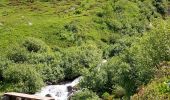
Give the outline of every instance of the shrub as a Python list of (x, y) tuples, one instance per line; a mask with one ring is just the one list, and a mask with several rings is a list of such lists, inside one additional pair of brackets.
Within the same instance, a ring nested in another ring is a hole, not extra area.
[(167, 12), (167, 7), (168, 1), (166, 0), (153, 0), (153, 4), (156, 8), (158, 10), (156, 11), (163, 15), (165, 15)]
[[(109, 93), (110, 89), (110, 85), (106, 83), (110, 80), (108, 80), (107, 72), (104, 70), (100, 70), (99, 72), (97, 68), (95, 71), (88, 73), (86, 73), (80, 83), (80, 87), (83, 88), (87, 88), (96, 92), (101, 95), (102, 94), (106, 91), (108, 91)], [(111, 84), (112, 84), (111, 80), (110, 83)]]
[(71, 97), (71, 100), (100, 100), (100, 98), (93, 92), (87, 89), (86, 89), (79, 91)]
[(40, 65), (39, 67), (41, 68), (36, 70), (40, 70), (40, 73), (43, 75), (45, 83), (46, 82), (50, 82), (54, 84), (63, 79), (64, 79), (64, 72), (63, 68), (58, 65), (60, 65), (60, 61), (61, 59), (60, 54), (56, 53), (30, 53), (29, 56), (28, 63), (31, 64), (36, 64), (36, 66)]
[(16, 49), (15, 51), (15, 49), (8, 54), (7, 57), (8, 59), (16, 63), (25, 63), (23, 62), (27, 61), (28, 57), (27, 59), (27, 54), (24, 50), (20, 48), (21, 49)]
[(131, 47), (131, 45), (135, 40), (136, 42), (137, 38), (133, 36), (129, 37), (131, 36), (125, 36), (120, 39), (116, 40), (114, 44), (107, 46), (104, 50), (104, 57), (109, 58), (114, 57), (112, 56), (117, 56), (123, 53), (127, 48)]
[(51, 64), (55, 61), (55, 57), (53, 53), (30, 53), (28, 56), (28, 61), (27, 62), (31, 64), (41, 64), (39, 63), (44, 64)]
[(76, 22), (71, 22), (64, 26), (67, 31), (75, 33), (78, 33), (78, 28), (76, 24), (78, 22), (74, 21)]
[(48, 47), (42, 40), (30, 37), (31, 38), (28, 38), (24, 41), (23, 46), (30, 52), (37, 52), (35, 53), (40, 52), (47, 52), (49, 48)]
[(169, 96), (170, 90), (170, 86), (169, 88), (168, 84), (163, 83), (167, 80), (169, 79), (163, 78), (159, 78), (161, 79), (157, 79), (153, 81), (146, 86), (141, 89), (137, 94), (133, 95), (131, 99), (134, 100), (141, 99), (139, 100), (144, 100), (148, 99), (149, 100), (153, 99), (162, 100), (169, 100), (170, 98), (170, 94)]
[(81, 10), (77, 10), (76, 9), (75, 14), (81, 14), (83, 12)]
[[(159, 25), (159, 29), (155, 29), (144, 35), (144, 36), (134, 43), (132, 45), (128, 50), (123, 53), (126, 54), (122, 56), (122, 57), (127, 64), (128, 62), (131, 68), (124, 79), (125, 80), (127, 80), (123, 83), (126, 83), (126, 81), (130, 82), (130, 84), (124, 84), (124, 88), (126, 88), (126, 92), (127, 91), (132, 94), (136, 91), (137, 87), (142, 86), (140, 85), (146, 84), (152, 79), (155, 73), (155, 69), (160, 62), (165, 61), (169, 61), (170, 59), (170, 55), (169, 51), (170, 45), (170, 40), (169, 42), (170, 35), (168, 30), (165, 30), (167, 26), (165, 26), (160, 20)], [(130, 87), (132, 88), (129, 88)]]
[(50, 66), (46, 65), (45, 66), (43, 69), (42, 75), (44, 76), (44, 81), (49, 83), (49, 82), (53, 84), (55, 84), (61, 80), (63, 80), (65, 75), (64, 74), (64, 69), (62, 68), (57, 64), (52, 64), (54, 65), (48, 65)]
[(124, 89), (120, 86), (116, 86), (114, 90), (113, 89), (114, 98), (120, 98), (120, 99), (124, 97), (126, 94), (126, 90)]
[(118, 85), (122, 85), (125, 81), (126, 84), (129, 84), (129, 81), (124, 79), (125, 76), (126, 78), (126, 73), (129, 72), (130, 68), (130, 66), (126, 63), (121, 60), (121, 58), (117, 57), (113, 57), (113, 58), (109, 60), (106, 64), (103, 65), (98, 68), (95, 69), (89, 73), (86, 74), (80, 83), (80, 86), (83, 88), (87, 88), (94, 91), (98, 93), (99, 95), (100, 96), (107, 91), (107, 92), (111, 94), (112, 92), (112, 91), (116, 90), (116, 86)]
[(24, 64), (12, 64), (14, 65), (10, 65), (3, 73), (3, 76), (6, 83), (8, 84), (8, 83), (12, 84), (17, 88), (14, 88), (14, 91), (19, 92), (30, 93), (34, 93), (41, 88), (44, 84), (41, 76), (36, 70), (33, 66)]
[(99, 49), (94, 45), (82, 45), (84, 46), (74, 47), (70, 48), (64, 51), (63, 53), (61, 66), (65, 69), (65, 73), (66, 77), (67, 78), (71, 79), (76, 77), (80, 75), (80, 73), (81, 75), (83, 70), (90, 69), (96, 67), (100, 62), (102, 58), (102, 53), (100, 49)]
[(8, 67), (12, 62), (7, 59), (1, 58), (0, 59), (0, 80), (3, 81), (3, 73)]
[(169, 100), (170, 98), (170, 94), (169, 96), (170, 90), (170, 84), (169, 86), (170, 78), (169, 80), (170, 74), (170, 67), (169, 69), (170, 63), (166, 62), (164, 62), (159, 65), (159, 69), (157, 69), (154, 76), (155, 76), (147, 85), (143, 86), (141, 87), (143, 88), (139, 88), (137, 93), (131, 97), (132, 100), (136, 100), (139, 99), (143, 100), (148, 99), (150, 100), (151, 99), (166, 100), (168, 99)]
[(113, 100), (113, 95), (112, 97), (109, 93), (105, 92), (104, 94), (103, 92), (102, 98), (105, 100)]

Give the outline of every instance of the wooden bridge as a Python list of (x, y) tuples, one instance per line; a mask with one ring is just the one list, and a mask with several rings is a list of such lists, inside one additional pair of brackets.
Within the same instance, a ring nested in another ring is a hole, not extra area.
[(10, 93), (5, 93), (2, 99), (3, 100), (56, 100), (54, 98), (50, 97), (42, 97), (34, 95), (25, 94), (21, 93), (9, 92)]

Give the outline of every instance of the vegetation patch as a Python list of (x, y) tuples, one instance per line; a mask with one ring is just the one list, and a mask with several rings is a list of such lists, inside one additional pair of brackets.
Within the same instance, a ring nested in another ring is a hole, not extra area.
[[(76, 100), (97, 100), (102, 99), (106, 100), (117, 99), (131, 99), (142, 98), (142, 100), (156, 96), (163, 100), (169, 98), (169, 87), (166, 85), (169, 81), (169, 76), (161, 76), (162, 70), (159, 69), (161, 63), (170, 61), (170, 19), (168, 15), (167, 17), (169, 0), (21, 0), (1, 0), (0, 3), (0, 91), (1, 93), (12, 91), (28, 93), (36, 93), (42, 86), (50, 84), (57, 84), (63, 81), (72, 80), (81, 75), (83, 78), (78, 86), (80, 92), (76, 92), (71, 99)], [(169, 70), (165, 70), (164, 74), (169, 73)], [(145, 90), (139, 90), (142, 85)]]

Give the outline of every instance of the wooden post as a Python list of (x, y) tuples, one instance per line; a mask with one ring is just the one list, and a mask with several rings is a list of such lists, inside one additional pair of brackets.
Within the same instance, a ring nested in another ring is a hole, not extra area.
[(22, 100), (22, 98), (20, 97), (16, 97), (16, 100)]
[(10, 96), (8, 96), (4, 95), (2, 98), (2, 100), (10, 100)]

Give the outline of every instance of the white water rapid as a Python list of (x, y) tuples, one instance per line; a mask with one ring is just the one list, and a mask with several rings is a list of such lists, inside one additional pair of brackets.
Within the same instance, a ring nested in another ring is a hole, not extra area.
[[(72, 88), (74, 87), (79, 83), (82, 78), (82, 76), (81, 76), (77, 78), (72, 82), (60, 85), (49, 85), (42, 88), (41, 91), (36, 93), (35, 95), (40, 96), (45, 96), (43, 97), (48, 96), (55, 98), (55, 100), (66, 100), (72, 95), (75, 90)], [(107, 62), (107, 60), (103, 59), (100, 64), (96, 67), (96, 70), (100, 70), (100, 66), (101, 66)]]
[[(76, 86), (79, 82), (82, 77), (79, 77), (77, 78), (72, 82), (60, 85), (49, 85), (45, 87), (42, 88), (41, 91), (36, 93), (35, 95), (40, 96), (45, 96), (43, 97), (47, 96), (50, 96), (54, 98), (56, 99), (54, 100), (67, 100), (70, 95), (71, 95), (73, 91), (72, 92), (72, 87)], [(70, 87), (71, 90), (69, 90)]]

